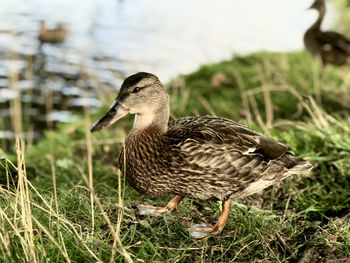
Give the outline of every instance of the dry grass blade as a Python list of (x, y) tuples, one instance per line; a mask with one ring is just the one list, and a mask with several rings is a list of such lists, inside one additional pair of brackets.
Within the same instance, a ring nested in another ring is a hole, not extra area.
[(266, 126), (264, 122), (262, 117), (261, 116), (258, 105), (254, 97), (255, 96), (249, 96), (248, 99), (252, 107), (253, 114), (255, 115), (256, 119), (256, 120), (261, 128), (263, 129), (265, 134), (268, 135), (269, 133), (269, 131)]
[[(274, 117), (273, 112), (273, 107), (271, 98), (269, 85), (267, 79), (267, 77), (263, 71), (262, 67), (258, 67), (257, 70), (262, 85), (261, 87), (263, 91), (263, 95), (265, 108), (265, 110), (266, 128), (269, 129), (272, 127), (273, 117)], [(268, 68), (270, 73), (276, 71), (267, 62), (265, 59), (264, 63), (266, 68)]]
[[(121, 175), (119, 171), (118, 173), (118, 214), (117, 219), (116, 234), (119, 238), (120, 237), (120, 233), (121, 223), (123, 216), (123, 209), (124, 211), (123, 204), (122, 194), (121, 179)], [(120, 247), (121, 243), (116, 239), (114, 239), (113, 246), (112, 255), (110, 261), (110, 263), (112, 263), (114, 260), (116, 248), (117, 243), (118, 243)], [(125, 162), (125, 148), (124, 149), (124, 164)], [(125, 147), (126, 146), (124, 144), (123, 147)]]
[(51, 116), (53, 109), (53, 93), (49, 86), (47, 85), (46, 84), (45, 91), (45, 99), (46, 123), (48, 129), (52, 129), (53, 127), (53, 122), (51, 118)]
[(30, 199), (30, 194), (28, 190), (28, 186), (25, 167), (24, 158), (24, 151), (23, 147), (24, 143), (21, 139), (17, 137), (16, 140), (17, 162), (18, 174), (18, 184), (17, 197), (19, 200), (20, 206), (21, 208), (19, 212), (21, 217), (21, 221), (25, 230), (24, 234), (25, 238), (24, 238), (26, 243), (24, 246), (28, 250), (29, 260), (31, 262), (37, 262), (37, 258), (35, 252), (36, 251), (34, 243), (34, 238), (32, 218)]
[(239, 71), (234, 68), (232, 71), (235, 79), (240, 90), (240, 94), (242, 102), (243, 108), (243, 109), (247, 111), (248, 115), (248, 116), (246, 117), (251, 118), (251, 115), (249, 109), (249, 102), (246, 91), (246, 86), (242, 78), (242, 76)]
[(216, 115), (213, 109), (206, 99), (202, 96), (198, 96), (198, 99), (202, 105), (212, 116), (216, 116)]
[(68, 255), (66, 250), (64, 246), (64, 244), (62, 248), (55, 239), (47, 229), (34, 217), (32, 217), (36, 224), (47, 236), (50, 240), (60, 251), (66, 260), (67, 262), (71, 262)]
[(329, 128), (329, 124), (325, 118), (324, 117), (323, 111), (321, 109), (316, 103), (314, 99), (310, 96), (309, 95), (308, 99), (310, 103), (310, 105), (309, 105), (304, 101), (303, 100), (302, 104), (306, 110), (307, 110), (311, 117), (314, 122), (318, 128), (323, 129), (327, 129)]
[[(101, 258), (100, 260), (96, 255), (86, 244), (81, 235), (77, 232), (76, 228), (73, 224), (73, 223), (64, 218), (63, 216), (56, 213), (53, 208), (47, 201), (29, 181), (28, 180), (28, 184), (31, 188), (33, 190), (48, 209), (48, 210), (43, 207), (37, 203), (32, 201), (31, 200), (31, 204), (37, 208), (38, 208), (48, 215), (48, 217), (53, 217), (57, 218), (57, 221), (59, 221), (61, 225), (65, 230), (70, 232), (73, 235), (78, 238), (78, 239), (91, 256), (98, 262), (101, 262)], [(10, 195), (14, 195), (14, 194), (8, 191), (3, 191), (5, 190), (1, 189), (4, 194)], [(63, 244), (63, 248), (65, 251), (65, 247)], [(62, 237), (61, 240), (63, 240)]]
[(68, 256), (65, 245), (65, 243), (62, 237), (60, 230), (60, 219), (58, 205), (57, 191), (56, 182), (56, 174), (54, 162), (54, 159), (52, 155), (47, 155), (47, 159), (49, 160), (51, 167), (52, 176), (54, 195), (55, 205), (57, 217), (57, 224), (58, 232), (60, 236), (59, 237), (61, 241), (63, 249), (63, 252), (66, 253), (62, 255), (66, 256), (64, 257)]
[[(22, 211), (18, 206), (18, 191), (13, 192), (0, 188), (0, 191), (2, 195), (7, 197), (10, 206), (12, 210), (14, 215), (12, 221), (1, 208), (0, 213), (5, 219), (15, 234), (19, 239), (23, 247), (23, 252), (25, 256), (27, 262), (37, 262), (35, 261), (30, 261), (30, 254), (27, 252), (30, 251), (35, 252), (35, 249), (25, 249), (28, 247), (27, 240), (23, 237), (21, 233), (25, 233), (29, 231), (21, 229), (27, 225), (22, 224), (22, 218), (17, 218), (17, 214), (21, 215)], [(63, 228), (68, 231), (73, 235), (78, 238), (83, 246), (94, 259), (98, 262), (103, 262), (96, 255), (86, 244), (82, 237), (77, 231), (75, 226), (69, 221), (62, 216), (58, 214), (58, 209), (54, 210), (53, 208), (34, 186), (32, 185), (30, 181), (26, 180), (26, 184), (30, 187), (41, 201), (48, 209), (48, 210), (32, 200), (28, 200), (31, 206), (38, 208), (45, 213), (49, 217), (56, 217), (58, 224), (57, 222), (58, 229)], [(62, 243), (62, 247), (57, 246), (57, 241), (53, 242), (58, 248), (62, 253), (65, 258), (68, 255), (61, 232), (59, 232), (60, 243)], [(39, 221), (34, 218), (32, 214), (25, 214), (36, 222)], [(47, 229), (42, 230), (46, 235), (50, 234), (52, 238), (54, 238), (52, 234), (48, 233)], [(40, 245), (35, 248), (40, 249)], [(44, 228), (41, 224), (41, 229)], [(54, 191), (56, 192), (56, 188)]]
[[(21, 232), (17, 226), (15, 225), (14, 224), (3, 210), (4, 209), (0, 209), (0, 213), (1, 215), (6, 221), (13, 230), (15, 234), (19, 239), (22, 245), (22, 246), (26, 244), (26, 242), (25, 240), (20, 233)], [(29, 260), (29, 258), (28, 251), (23, 246), (23, 252), (26, 259), (27, 260)], [(9, 232), (8, 230), (7, 232)], [(9, 255), (11, 255), (10, 253)], [(26, 261), (28, 262), (30, 261)]]
[[(120, 249), (119, 253), (124, 256), (125, 260), (129, 263), (133, 262), (129, 253), (127, 252), (122, 244), (119, 234), (120, 230), (120, 223), (117, 226), (117, 229), (115, 230), (112, 223), (107, 214), (104, 210), (102, 205), (95, 193), (93, 188), (90, 188), (89, 182), (82, 168), (78, 165), (77, 164), (77, 168), (81, 175), (83, 179), (89, 188), (90, 191), (96, 204), (100, 210), (103, 217), (107, 223), (114, 239), (119, 245)], [(118, 221), (120, 222), (121, 218), (120, 219), (118, 215)]]
[[(10, 100), (10, 107), (11, 117), (12, 127), (14, 132), (16, 136), (21, 136), (22, 130), (23, 132), (22, 121), (22, 108), (20, 96), (19, 81), (19, 77), (15, 67), (16, 67), (15, 64), (9, 63), (9, 86), (12, 91), (16, 94), (16, 97), (12, 100)], [(16, 59), (18, 55), (13, 54), (12, 54)]]
[(263, 86), (264, 92), (263, 91), (265, 105), (266, 119), (266, 125), (269, 130), (272, 126), (273, 121), (274, 117), (273, 111), (273, 107), (271, 99), (270, 91), (268, 89), (266, 85)]
[[(90, 123), (88, 108), (84, 107), (85, 120), (85, 124), (86, 144), (87, 151), (88, 165), (89, 187), (89, 189), (93, 189), (93, 175), (92, 156), (92, 141), (90, 129), (91, 124)], [(91, 226), (92, 231), (92, 236), (93, 234), (95, 224), (94, 205), (94, 200), (92, 192), (90, 192), (91, 215), (92, 227)]]
[(12, 212), (14, 218), (10, 219), (3, 209), (0, 209), (0, 213), (5, 220), (18, 238), (23, 249), (23, 253), (25, 258), (27, 262), (37, 262), (37, 250), (34, 244), (34, 232), (32, 220), (31, 201), (30, 199), (31, 197), (28, 187), (25, 165), (24, 160), (24, 151), (23, 147), (24, 143), (21, 139), (17, 137), (16, 140), (17, 165), (18, 179), (18, 186), (15, 192), (12, 196), (8, 195), (9, 190), (1, 188), (1, 192), (7, 197), (8, 205), (8, 210)]
[(275, 258), (277, 262), (281, 262), (275, 253), (270, 246), (266, 241), (265, 239), (258, 228), (256, 229), (261, 238), (271, 253)]
[(242, 251), (248, 247), (253, 243), (257, 241), (252, 241), (248, 243), (241, 247), (237, 253), (236, 253), (234, 257), (230, 262), (234, 262)]
[(3, 233), (5, 233), (5, 230), (3, 229), (1, 229), (0, 233), (0, 237), (1, 245), (2, 243), (5, 248), (7, 254), (11, 257), (11, 252), (9, 248), (9, 239), (8, 234), (6, 239)]

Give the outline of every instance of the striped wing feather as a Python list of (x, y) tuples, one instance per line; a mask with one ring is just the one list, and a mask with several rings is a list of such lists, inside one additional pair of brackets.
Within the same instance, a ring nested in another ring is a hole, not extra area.
[(254, 131), (243, 125), (227, 119), (210, 116), (202, 116), (200, 117), (187, 117), (169, 123), (169, 128), (167, 133), (165, 136), (173, 143), (181, 144), (184, 148), (194, 140), (200, 145), (211, 145), (218, 144), (222, 147), (229, 146), (242, 153), (254, 152), (261, 155), (266, 159), (273, 160), (283, 155), (288, 151), (289, 147), (272, 139), (266, 137)]
[[(178, 150), (174, 153), (178, 161), (182, 166), (182, 174), (178, 175), (177, 187), (179, 191), (177, 194), (189, 187), (188, 191), (195, 197), (203, 199), (211, 198), (215, 197), (222, 200), (237, 193), (241, 193), (255, 182), (265, 180), (263, 189), (278, 180), (278, 176), (282, 177), (285, 169), (283, 161), (277, 160), (286, 153), (288, 149), (287, 145), (282, 144), (253, 131), (245, 126), (227, 119), (208, 116), (200, 117), (187, 117), (169, 123), (169, 128), (165, 136), (167, 143), (172, 145), (176, 144)], [(268, 175), (269, 171), (274, 173)]]

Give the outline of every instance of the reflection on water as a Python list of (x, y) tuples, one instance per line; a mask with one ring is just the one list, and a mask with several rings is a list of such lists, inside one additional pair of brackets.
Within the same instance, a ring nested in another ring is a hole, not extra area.
[[(97, 107), (102, 104), (97, 99), (99, 94), (103, 94), (105, 89), (117, 89), (124, 76), (140, 71), (147, 71), (157, 74), (162, 81), (167, 81), (180, 73), (187, 73), (196, 69), (201, 64), (230, 58), (234, 53), (244, 54), (260, 50), (283, 51), (301, 49), (303, 32), (316, 18), (316, 12), (305, 10), (313, 0), (263, 0), (222, 0), (218, 1), (204, 0), (123, 0), (69, 0), (30, 0), (26, 1), (14, 0), (1, 0), (0, 5), (0, 114), (2, 118), (0, 125), (0, 138), (8, 138), (10, 133), (9, 110), (10, 100), (20, 96), (26, 121), (36, 131), (51, 122), (75, 120), (74, 112), (81, 111), (82, 106)], [(63, 43), (54, 45), (46, 43), (40, 46), (37, 38), (41, 19), (45, 21), (48, 27), (52, 27), (61, 22), (67, 27), (69, 34)], [(334, 16), (333, 12), (328, 12), (326, 17), (330, 22)], [(16, 89), (8, 88), (16, 84)]]

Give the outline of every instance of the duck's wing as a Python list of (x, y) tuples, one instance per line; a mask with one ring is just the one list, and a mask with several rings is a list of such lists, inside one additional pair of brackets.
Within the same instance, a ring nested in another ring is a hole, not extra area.
[(186, 117), (170, 123), (168, 131), (164, 136), (165, 140), (164, 145), (168, 146), (165, 150), (172, 161), (172, 167), (177, 167), (174, 182), (175, 194), (203, 199), (214, 198), (224, 200), (229, 197), (250, 195), (267, 187), (284, 178), (285, 171), (284, 162), (280, 161), (288, 150), (287, 146), (264, 136), (252, 130), (245, 126), (227, 119), (208, 116), (200, 117)]
[(224, 148), (229, 147), (243, 154), (254, 153), (263, 156), (265, 160), (273, 160), (283, 155), (288, 151), (289, 147), (285, 145), (256, 132), (245, 126), (228, 119), (209, 116), (198, 116), (196, 117), (186, 117), (169, 123), (169, 128), (166, 137), (172, 145), (173, 144), (181, 145), (183, 151), (194, 143), (196, 143), (202, 147), (220, 147)]
[(174, 179), (174, 194), (204, 199), (213, 198), (224, 200), (230, 197), (243, 197), (257, 192), (281, 180), (294, 173), (300, 173), (309, 168), (305, 161), (288, 153), (288, 146), (266, 137), (252, 130), (245, 126), (227, 119), (208, 116), (200, 117), (187, 117), (169, 123), (169, 127), (164, 137), (164, 156), (170, 157), (172, 170), (175, 174)]
[(317, 36), (317, 39), (322, 43), (324, 43), (324, 49), (328, 51), (332, 49), (337, 49), (342, 51), (348, 54), (350, 54), (350, 41), (344, 36), (336, 32), (330, 31), (325, 31), (323, 32), (319, 32)]

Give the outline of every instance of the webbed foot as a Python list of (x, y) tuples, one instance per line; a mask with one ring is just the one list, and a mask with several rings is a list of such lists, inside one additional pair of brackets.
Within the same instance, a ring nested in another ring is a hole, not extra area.
[(158, 207), (149, 205), (145, 205), (141, 204), (135, 206), (139, 210), (138, 214), (141, 215), (145, 215), (160, 216), (160, 215), (165, 213), (174, 211), (178, 212), (178, 207), (179, 203), (183, 200), (184, 197), (180, 196), (175, 196), (167, 205), (166, 207)]
[(139, 204), (135, 206), (138, 210), (138, 214), (141, 215), (146, 215), (159, 216), (163, 214), (168, 212), (168, 211), (167, 207), (158, 207), (149, 205)]
[(214, 227), (204, 224), (196, 224), (191, 227), (186, 229), (190, 232), (192, 238), (200, 239), (208, 236), (211, 234), (216, 234), (213, 232), (214, 228)]
[(231, 202), (228, 198), (223, 204), (222, 207), (222, 211), (220, 216), (217, 222), (214, 227), (206, 225), (207, 224), (196, 224), (192, 226), (192, 228), (187, 229), (191, 234), (192, 238), (196, 238), (198, 239), (206, 237), (210, 235), (219, 234), (223, 228), (227, 221), (228, 214), (230, 209)]

